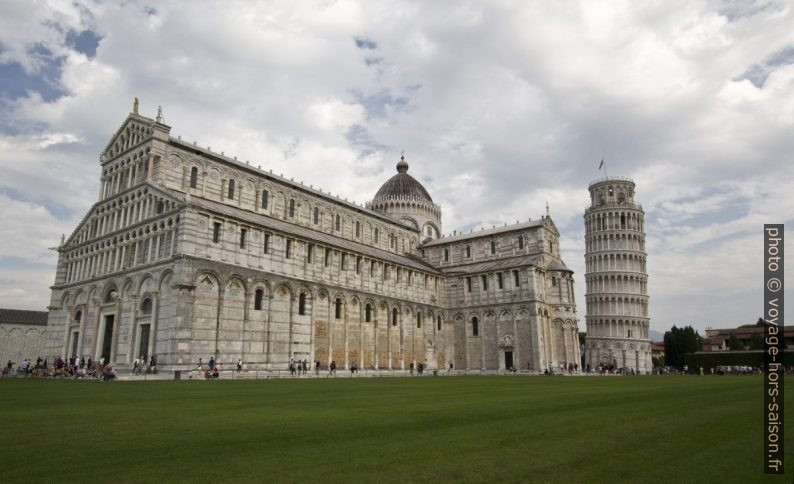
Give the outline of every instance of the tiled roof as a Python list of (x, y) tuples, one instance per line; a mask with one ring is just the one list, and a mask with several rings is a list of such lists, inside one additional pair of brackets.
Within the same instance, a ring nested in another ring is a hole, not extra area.
[(454, 274), (459, 273), (470, 274), (506, 270), (529, 265), (538, 265), (539, 260), (543, 257), (539, 255), (524, 256), (498, 259), (476, 263), (461, 265), (457, 265), (447, 268), (442, 268), (442, 271), (447, 274)]
[(15, 309), (6, 309), (0, 308), (0, 323), (43, 325), (47, 325), (48, 311), (43, 311), (19, 310)]
[(373, 199), (373, 203), (384, 202), (395, 199), (405, 199), (430, 202), (432, 203), (432, 199), (427, 191), (422, 184), (410, 175), (407, 174), (408, 168), (408, 164), (403, 159), (398, 163), (397, 168), (398, 173), (385, 182), (378, 191)]
[(439, 271), (420, 259), (412, 256), (395, 254), (391, 252), (360, 243), (352, 241), (305, 227), (247, 211), (239, 208), (197, 197), (191, 197), (188, 203), (193, 206), (251, 223), (257, 225), (318, 242), (318, 243), (363, 254), (369, 257), (387, 261), (391, 263), (410, 267), (415, 269), (438, 274)]
[(545, 219), (538, 219), (525, 222), (473, 232), (444, 237), (427, 242), (421, 247), (428, 247), (466, 240), (475, 239), (481, 237), (485, 237), (502, 233), (516, 231), (532, 227), (538, 227), (543, 225)]

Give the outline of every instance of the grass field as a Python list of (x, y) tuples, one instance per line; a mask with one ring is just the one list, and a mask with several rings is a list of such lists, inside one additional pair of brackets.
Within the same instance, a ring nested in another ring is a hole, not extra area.
[[(762, 475), (762, 380), (760, 376), (659, 376), (653, 377), (482, 377), (250, 381), (89, 382), (26, 380), (0, 380), (0, 435), (4, 450), (0, 463), (0, 482), (172, 482), (392, 481), (677, 482), (791, 482), (794, 469), (794, 431), (786, 432), (787, 476), (777, 479)], [(794, 379), (786, 382), (788, 418), (794, 420)]]

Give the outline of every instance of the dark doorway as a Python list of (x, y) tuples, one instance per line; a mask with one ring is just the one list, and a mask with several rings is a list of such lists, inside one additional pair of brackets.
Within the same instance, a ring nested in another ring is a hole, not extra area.
[(72, 341), (71, 356), (77, 356), (78, 342), (79, 336), (79, 332), (76, 331), (72, 333)]
[(142, 324), (140, 327), (140, 338), (139, 351), (137, 356), (141, 356), (145, 361), (148, 357), (148, 350), (150, 334), (150, 324)]
[(511, 351), (505, 351), (505, 368), (509, 370), (513, 367), (513, 352)]
[(114, 323), (114, 315), (105, 315), (105, 324), (103, 341), (102, 348), (101, 357), (105, 359), (105, 364), (109, 363), (110, 359), (111, 351), (112, 339)]

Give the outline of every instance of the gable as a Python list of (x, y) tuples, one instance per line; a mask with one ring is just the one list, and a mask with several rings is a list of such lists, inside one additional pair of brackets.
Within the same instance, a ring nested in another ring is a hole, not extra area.
[(94, 237), (79, 237), (88, 226), (94, 215), (100, 212), (108, 209), (112, 210), (114, 206), (124, 202), (128, 197), (145, 192), (147, 194), (153, 194), (162, 199), (169, 202), (173, 202), (177, 207), (183, 207), (185, 202), (168, 190), (163, 189), (147, 183), (143, 183), (131, 189), (111, 198), (101, 200), (93, 204), (67, 239), (61, 245), (60, 249), (67, 250), (88, 241), (94, 239)]
[(152, 119), (131, 113), (120, 127), (113, 135), (100, 156), (103, 161), (116, 156), (152, 138), (154, 133), (154, 122)]

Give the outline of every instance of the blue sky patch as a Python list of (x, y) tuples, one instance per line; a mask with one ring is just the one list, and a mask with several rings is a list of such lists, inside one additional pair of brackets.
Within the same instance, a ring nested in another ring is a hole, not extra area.
[(85, 30), (79, 33), (71, 29), (66, 36), (66, 45), (79, 52), (84, 54), (89, 58), (95, 57), (99, 42), (102, 38), (90, 30)]

